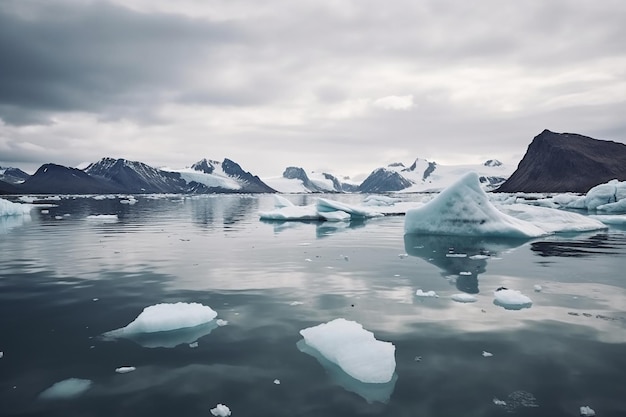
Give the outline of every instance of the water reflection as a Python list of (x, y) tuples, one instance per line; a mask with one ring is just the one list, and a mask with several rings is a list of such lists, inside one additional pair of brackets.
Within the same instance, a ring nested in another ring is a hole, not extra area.
[(315, 226), (315, 232), (318, 239), (326, 237), (341, 232), (364, 227), (366, 224), (366, 219), (354, 219), (347, 221), (334, 222), (314, 220), (307, 220), (293, 221), (281, 220), (261, 219), (260, 221), (265, 224), (272, 225), (275, 235), (285, 231), (307, 226), (305, 225), (311, 225)]
[(369, 403), (377, 402), (386, 403), (388, 402), (394, 390), (396, 382), (398, 378), (395, 373), (390, 381), (386, 383), (364, 383), (352, 377), (343, 371), (339, 366), (325, 358), (320, 352), (306, 344), (303, 338), (296, 345), (299, 350), (315, 358), (329, 374), (333, 381), (348, 391), (355, 393), (366, 400)]
[(614, 236), (608, 233), (599, 233), (586, 238), (579, 238), (575, 240), (554, 240), (534, 242), (531, 245), (531, 250), (541, 257), (584, 257), (605, 254), (612, 255), (620, 253), (619, 248), (626, 246), (623, 242), (623, 236)]
[(456, 276), (456, 285), (459, 290), (466, 293), (475, 294), (479, 293), (478, 276), (486, 271), (487, 264), (489, 259), (523, 244), (526, 240), (514, 239), (475, 237), (434, 235), (427, 235), (405, 234), (404, 238), (405, 250), (408, 255), (421, 258), (441, 269), (444, 276)]

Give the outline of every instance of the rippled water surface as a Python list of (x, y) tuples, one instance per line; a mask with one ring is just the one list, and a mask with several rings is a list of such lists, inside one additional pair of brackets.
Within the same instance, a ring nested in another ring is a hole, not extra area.
[[(590, 406), (598, 416), (626, 416), (626, 232), (620, 229), (526, 241), (403, 235), (403, 217), (388, 217), (353, 223), (275, 223), (259, 221), (258, 212), (272, 208), (272, 196), (225, 196), (138, 198), (136, 205), (123, 205), (116, 199), (69, 198), (51, 202), (57, 206), (33, 211), (30, 218), (4, 218), (0, 224), (0, 405), (1, 416), (211, 416), (210, 410), (220, 403), (228, 405), (233, 416), (578, 416), (580, 406)], [(303, 345), (299, 330), (341, 317), (358, 322), (378, 338), (396, 345), (396, 373), (389, 384), (361, 384)], [(130, 323), (147, 305), (178, 302), (197, 302), (212, 307), (227, 326), (208, 326), (172, 337), (107, 340), (102, 334)], [(513, 311), (494, 304), (494, 292), (499, 286), (518, 290), (532, 299), (532, 307)], [(72, 378), (91, 381), (84, 391), (67, 398), (46, 398), (40, 394), (54, 383)], [(449, 297), (459, 293), (475, 294), (476, 303), (456, 303)], [(416, 297), (417, 289), (437, 291), (438, 298)], [(312, 202), (313, 196), (287, 196), (297, 204)], [(361, 195), (330, 197), (357, 204)], [(114, 370), (122, 366), (134, 366), (136, 371), (120, 375)], [(118, 214), (118, 221), (89, 215)]]

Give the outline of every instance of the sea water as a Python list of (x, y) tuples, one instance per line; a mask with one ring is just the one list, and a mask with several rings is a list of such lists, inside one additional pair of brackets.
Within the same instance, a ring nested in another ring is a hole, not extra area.
[[(352, 222), (266, 222), (258, 220), (259, 211), (272, 209), (273, 196), (225, 195), (191, 197), (173, 196), (135, 196), (137, 204), (122, 204), (126, 197), (95, 198), (69, 197), (47, 201), (52, 207), (34, 209), (29, 217), (3, 219), (0, 238), (0, 415), (58, 416), (208, 416), (221, 403), (235, 416), (492, 416), (576, 416), (587, 405), (599, 416), (626, 416), (626, 277), (626, 230), (613, 227), (606, 231), (522, 240), (404, 235), (402, 215)], [(379, 340), (394, 343), (396, 363), (394, 379), (388, 384), (361, 384), (304, 345), (300, 330), (339, 318), (358, 322)], [(221, 323), (178, 332), (112, 340), (102, 335), (131, 323), (147, 306), (176, 302), (202, 304), (216, 310)], [(521, 309), (498, 304), (494, 293), (501, 288), (516, 290), (533, 301)], [(325, 197), (359, 205), (361, 195), (333, 195)], [(291, 195), (286, 198), (299, 205), (313, 203), (315, 196)], [(472, 294), (476, 300), (471, 303), (455, 302), (453, 295)], [(57, 397), (41, 393), (56, 385)], [(437, 296), (420, 297), (418, 290), (435, 292)], [(417, 194), (402, 199), (422, 199)]]

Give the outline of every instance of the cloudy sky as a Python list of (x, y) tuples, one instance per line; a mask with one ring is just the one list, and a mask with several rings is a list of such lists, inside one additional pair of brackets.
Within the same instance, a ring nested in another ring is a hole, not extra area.
[(16, 166), (31, 172), (46, 161), (71, 166), (108, 156), (139, 160), (155, 166), (185, 167), (204, 157), (221, 160), (227, 156), (260, 177), (277, 176), (289, 165), (353, 176), (396, 161), (411, 163), (417, 156), (443, 164), (478, 163), (493, 157), (517, 165), (533, 137), (546, 129), (626, 142), (626, 2), (622, 0), (528, 0), (524, 1), (398, 0), (114, 0), (1, 0), (0, 5), (0, 165)]

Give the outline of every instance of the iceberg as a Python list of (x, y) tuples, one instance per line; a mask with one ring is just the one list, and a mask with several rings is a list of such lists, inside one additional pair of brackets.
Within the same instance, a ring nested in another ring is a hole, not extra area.
[(341, 318), (332, 321), (301, 330), (300, 334), (304, 337), (304, 342), (317, 351), (328, 360), (336, 364), (347, 374), (358, 381), (369, 384), (383, 384), (391, 381), (395, 371), (395, 347), (392, 343), (376, 340), (372, 332), (367, 331), (359, 323)]
[(228, 406), (221, 404), (217, 404), (216, 407), (211, 409), (210, 411), (213, 416), (220, 417), (227, 417), (231, 415), (231, 411)]
[(437, 293), (434, 291), (433, 290), (425, 291), (418, 289), (415, 295), (419, 297), (428, 297), (437, 298), (439, 297)]
[(581, 406), (579, 412), (580, 410), (580, 415), (583, 416), (588, 417), (595, 416), (596, 414), (594, 410), (588, 406)]
[(494, 290), (494, 298), (495, 296), (494, 304), (495, 304), (509, 310), (520, 310), (526, 308), (530, 308), (532, 304), (532, 300), (528, 297), (522, 294), (520, 291), (508, 289), (503, 287)]
[(171, 304), (163, 303), (146, 307), (136, 319), (124, 327), (107, 332), (102, 335), (105, 339), (128, 338), (145, 347), (173, 347), (183, 344), (189, 344), (208, 334), (219, 325), (213, 320), (218, 314), (210, 307), (197, 303), (186, 303), (180, 302)]
[(475, 295), (464, 293), (459, 293), (457, 294), (453, 294), (451, 297), (452, 300), (457, 302), (464, 303), (472, 303), (477, 301), (477, 299)]
[(405, 233), (426, 234), (457, 235), (471, 236), (478, 235), (494, 237), (504, 237), (531, 238), (546, 235), (545, 231), (529, 222), (517, 219), (501, 212), (490, 202), (487, 195), (481, 187), (477, 173), (471, 172), (461, 177), (457, 182), (444, 190), (432, 200), (419, 207), (407, 211), (405, 219)]
[(583, 196), (573, 201), (569, 202), (566, 206), (567, 208), (582, 209), (586, 209), (590, 211), (598, 210), (615, 213), (626, 213), (626, 181), (619, 181), (615, 179), (606, 183), (600, 184), (592, 188)]
[(30, 214), (31, 208), (32, 210), (32, 205), (28, 204), (14, 203), (4, 199), (0, 198), (0, 217), (7, 216), (14, 216), (25, 215)]
[(115, 372), (118, 373), (123, 374), (135, 371), (136, 369), (136, 367), (130, 366), (123, 366), (115, 369)]
[(39, 397), (43, 399), (67, 399), (77, 397), (90, 388), (92, 384), (92, 380), (74, 378), (70, 378), (54, 384), (42, 392)]
[(496, 207), (481, 187), (477, 174), (470, 172), (461, 177), (458, 181), (443, 191), (432, 200), (419, 207), (407, 211), (405, 219), (405, 234), (427, 234), (473, 236), (501, 237), (527, 239), (556, 233), (585, 231), (606, 229), (605, 225), (598, 221), (578, 214), (550, 208), (518, 204)]

